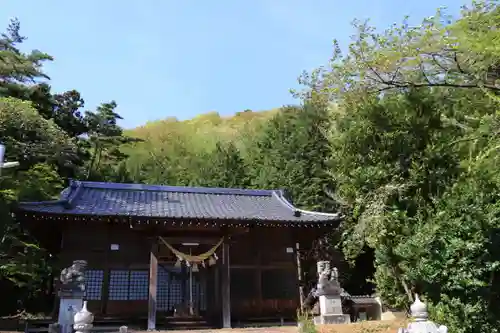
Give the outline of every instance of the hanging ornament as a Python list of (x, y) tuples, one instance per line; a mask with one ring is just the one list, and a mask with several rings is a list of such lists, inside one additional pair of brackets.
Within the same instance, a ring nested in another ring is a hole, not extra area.
[(188, 261), (186, 261), (186, 265), (187, 267), (191, 267), (191, 263)]
[(174, 265), (175, 268), (179, 268), (181, 267), (182, 259), (179, 257), (177, 257), (177, 260), (175, 264)]
[(216, 253), (214, 251), (213, 257), (216, 259), (214, 260), (218, 260), (218, 257)]
[(212, 266), (216, 264), (216, 259), (214, 257), (210, 257), (208, 262), (209, 266)]
[(204, 269), (206, 266), (205, 261), (202, 261), (201, 264)]
[(194, 263), (192, 268), (192, 272), (198, 272), (199, 271), (198, 266), (198, 264), (196, 263)]

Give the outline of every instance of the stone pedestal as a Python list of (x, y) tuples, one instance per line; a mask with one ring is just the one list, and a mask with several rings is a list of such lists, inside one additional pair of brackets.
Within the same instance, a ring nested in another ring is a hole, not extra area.
[(343, 324), (350, 323), (350, 316), (347, 314), (343, 314), (342, 310), (342, 306), (341, 299), (340, 295), (321, 295), (319, 297), (320, 315), (314, 317), (314, 322), (316, 325), (333, 324)]
[(75, 313), (81, 310), (83, 305), (83, 293), (75, 292), (59, 291), (60, 302), (58, 318), (58, 323), (61, 328), (61, 333), (72, 333), (73, 331), (74, 317)]
[(74, 323), (73, 327), (75, 331), (75, 333), (88, 333), (92, 330), (93, 326), (94, 316), (91, 312), (88, 311), (87, 306), (87, 301), (83, 301), (83, 305), (81, 310), (74, 314)]

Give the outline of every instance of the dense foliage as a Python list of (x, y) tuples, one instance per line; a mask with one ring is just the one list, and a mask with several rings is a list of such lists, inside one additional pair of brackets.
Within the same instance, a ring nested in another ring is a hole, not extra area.
[(341, 245), (347, 258), (357, 258), (367, 246), (375, 251), (375, 282), (378, 292), (389, 306), (408, 306), (415, 292), (424, 294), (433, 307), (433, 316), (441, 322), (448, 324), (451, 332), (498, 332), (500, 318), (496, 309), (499, 305), (499, 251), (498, 168), (500, 92), (498, 69), (500, 62), (500, 7), (496, 1), (474, 3), (468, 8), (464, 8), (459, 19), (453, 20), (440, 11), (417, 27), (411, 27), (405, 22), (400, 26), (393, 26), (380, 34), (364, 23), (356, 23), (358, 32), (346, 55), (336, 49), (329, 66), (301, 76), (308, 88), (298, 93), (305, 101), (335, 102), (336, 110), (330, 130), (331, 154), (327, 168), (335, 181), (335, 196), (347, 215)]
[(36, 294), (51, 268), (48, 254), (10, 217), (9, 205), (17, 200), (45, 200), (56, 196), (69, 177), (92, 180), (199, 186), (285, 189), (297, 206), (305, 209), (343, 212), (346, 218), (339, 233), (332, 233), (326, 248), (338, 246), (353, 263), (373, 258), (375, 289), (389, 306), (407, 307), (417, 291), (431, 304), (432, 317), (449, 326), (451, 332), (498, 332), (500, 325), (500, 205), (499, 140), (500, 126), (500, 7), (497, 1), (475, 2), (457, 18), (447, 17), (442, 10), (413, 28), (406, 21), (379, 33), (365, 22), (355, 22), (356, 34), (346, 54), (336, 44), (328, 66), (302, 75), (303, 90), (294, 92), (301, 98), (299, 105), (263, 112), (243, 111), (228, 119), (212, 112), (184, 122), (172, 118), (125, 131), (116, 123), (120, 119), (115, 101), (104, 103), (94, 111), (84, 111), (84, 100), (76, 90), (60, 93), (52, 93), (43, 65), (51, 56), (38, 51), (27, 54), (18, 49), (24, 39), (19, 33), (19, 22), (13, 21), (0, 40), (0, 139), (7, 145), (7, 160), (20, 161), (20, 168), (5, 171), (1, 178), (0, 205), (2, 240), (0, 247), (0, 277), (26, 290), (23, 301)]

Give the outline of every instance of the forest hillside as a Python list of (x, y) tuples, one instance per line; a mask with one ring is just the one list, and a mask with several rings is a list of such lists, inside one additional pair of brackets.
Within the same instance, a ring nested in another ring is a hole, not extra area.
[(279, 112), (279, 108), (261, 111), (244, 110), (228, 116), (221, 116), (215, 111), (205, 113), (188, 120), (181, 121), (173, 117), (167, 118), (162, 120), (152, 121), (138, 127), (123, 132), (128, 136), (142, 139), (152, 143), (161, 141), (167, 135), (176, 135), (183, 141), (188, 142), (196, 150), (211, 150), (217, 141), (230, 141), (235, 142), (237, 146), (244, 147), (244, 141), (256, 133), (261, 126), (274, 115)]

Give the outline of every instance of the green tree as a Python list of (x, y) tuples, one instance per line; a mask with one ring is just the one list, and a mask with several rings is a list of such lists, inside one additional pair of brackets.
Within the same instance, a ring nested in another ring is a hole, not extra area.
[(323, 67), (301, 76), (300, 81), (308, 87), (298, 94), (306, 98), (311, 96), (337, 102), (354, 103), (371, 93), (380, 93), (386, 91), (420, 87), (444, 87), (462, 89), (484, 89), (496, 93), (500, 92), (499, 77), (500, 37), (496, 30), (490, 28), (500, 23), (500, 8), (497, 0), (474, 1), (470, 7), (464, 6), (460, 18), (454, 20), (441, 9), (432, 17), (424, 19), (421, 25), (410, 26), (406, 17), (400, 26), (395, 24), (380, 33), (366, 22), (355, 21), (354, 26), (357, 31), (347, 53), (343, 54), (337, 42), (334, 42), (334, 51), (328, 67)]
[(375, 279), (378, 291), (389, 305), (407, 306), (416, 292), (423, 293), (433, 306), (433, 315), (448, 324), (452, 332), (475, 332), (494, 331), (500, 317), (490, 310), (498, 305), (492, 296), (498, 293), (491, 285), (498, 273), (498, 253), (493, 250), (491, 237), (498, 226), (495, 217), (496, 172), (490, 173), (484, 165), (496, 171), (498, 144), (499, 84), (496, 74), (500, 57), (498, 33), (490, 27), (498, 25), (500, 12), (497, 1), (474, 2), (470, 8), (465, 8), (457, 20), (450, 19), (439, 10), (435, 17), (427, 19), (418, 27), (410, 27), (407, 22), (378, 33), (366, 23), (355, 23), (358, 33), (346, 54), (342, 55), (337, 45), (329, 66), (303, 75), (302, 80), (307, 86), (301, 95), (307, 103), (318, 104), (334, 102), (337, 107), (330, 136), (332, 153), (329, 163), (329, 172), (334, 178), (337, 197), (348, 217), (343, 226), (343, 250), (349, 258), (356, 258), (367, 245), (375, 251)]
[[(20, 34), (20, 22), (15, 18), (10, 23), (5, 34), (1, 34), (0, 43), (0, 97), (12, 97), (24, 101), (29, 101), (39, 114), (46, 119), (53, 119), (54, 123), (67, 133), (69, 137), (74, 138), (82, 134), (86, 133), (87, 129), (84, 123), (79, 109), (83, 107), (84, 101), (75, 89), (61, 94), (52, 95), (50, 85), (48, 84), (49, 78), (42, 69), (45, 62), (53, 60), (51, 56), (36, 50), (29, 53), (21, 52), (19, 47), (27, 39)], [(75, 177), (78, 173), (84, 162), (89, 157), (85, 150), (80, 147), (79, 140), (77, 154), (68, 159), (69, 156), (64, 156), (66, 163), (59, 166), (58, 171), (63, 177)]]
[(8, 300), (4, 306), (26, 311), (30, 300), (37, 299), (45, 292), (46, 283), (51, 271), (50, 254), (42, 248), (34, 237), (14, 219), (11, 213), (11, 208), (17, 200), (50, 200), (56, 198), (63, 186), (62, 181), (56, 171), (47, 164), (36, 164), (27, 171), (17, 172), (10, 170), (5, 170), (0, 180), (0, 276), (3, 286), (11, 286), (16, 292), (14, 300)]
[(120, 149), (122, 145), (137, 141), (137, 139), (127, 137), (123, 135), (123, 130), (118, 124), (118, 120), (123, 119), (115, 110), (117, 105), (115, 101), (101, 104), (95, 112), (86, 111), (84, 119), (88, 137), (86, 141), (91, 151), (91, 155), (89, 163), (87, 167), (87, 179), (102, 179), (107, 177), (111, 177), (116, 174), (116, 168), (128, 157)]
[(228, 143), (218, 142), (214, 150), (203, 159), (203, 168), (200, 169), (198, 179), (196, 183), (201, 186), (214, 187), (239, 188), (245, 188), (249, 186), (248, 170), (246, 165), (237, 148), (234, 143), (230, 142)]
[(8, 26), (6, 32), (1, 35), (0, 42), (0, 96), (7, 96), (20, 97), (37, 91), (36, 83), (40, 80), (48, 79), (48, 76), (44, 73), (42, 68), (44, 62), (54, 60), (51, 56), (45, 53), (35, 50), (30, 53), (24, 53), (19, 50), (18, 46), (24, 42), (26, 38), (20, 34), (20, 23), (18, 19), (13, 19)]
[(33, 108), (31, 103), (12, 98), (0, 98), (0, 140), (6, 145), (7, 159), (19, 161), (21, 165), (21, 169), (27, 169), (33, 165), (39, 163), (48, 163), (60, 168), (70, 166), (76, 158), (77, 149), (74, 141), (51, 120), (46, 120)]
[(79, 92), (75, 90), (71, 90), (63, 93), (53, 95), (52, 111), (49, 117), (51, 119), (71, 137), (77, 137), (83, 134), (87, 133), (88, 129), (82, 114), (81, 111), (85, 103)]
[(249, 154), (250, 175), (253, 187), (261, 188), (286, 189), (296, 205), (307, 209), (316, 210), (333, 211), (335, 207), (333, 201), (328, 199), (327, 193), (332, 190), (330, 176), (326, 173), (325, 160), (330, 153), (329, 141), (326, 134), (330, 125), (329, 110), (325, 107), (307, 103), (300, 107), (291, 106), (285, 107), (270, 120), (264, 127), (260, 135), (255, 138), (255, 146)]

